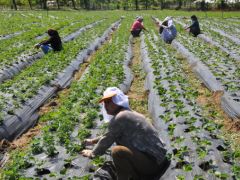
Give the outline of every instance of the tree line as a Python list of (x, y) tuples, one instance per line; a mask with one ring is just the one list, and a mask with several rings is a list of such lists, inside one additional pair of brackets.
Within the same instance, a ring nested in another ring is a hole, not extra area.
[[(110, 10), (115, 9), (132, 10), (165, 9), (176, 9), (176, 10), (184, 8), (185, 9), (191, 9), (206, 10), (211, 8), (213, 4), (209, 4), (207, 0), (150, 0), (0, 0), (0, 5), (8, 6), (16, 10), (20, 7), (24, 7), (28, 6), (31, 9), (60, 9), (65, 7), (69, 7), (75, 9), (98, 10)], [(215, 0), (215, 7), (220, 9), (230, 7), (228, 2), (229, 0)], [(235, 9), (239, 9), (240, 4), (239, 0), (237, 0), (234, 4)]]

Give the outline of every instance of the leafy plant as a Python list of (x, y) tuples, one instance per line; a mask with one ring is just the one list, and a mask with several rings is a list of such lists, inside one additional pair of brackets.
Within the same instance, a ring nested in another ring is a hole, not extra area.
[(232, 168), (232, 170), (237, 180), (238, 179), (240, 178), (240, 166), (236, 165), (233, 165)]
[(183, 146), (178, 149), (175, 149), (173, 150), (174, 156), (180, 159), (181, 160), (182, 160), (185, 158), (183, 157), (188, 155), (190, 150), (189, 149), (187, 146)]
[(217, 171), (214, 173), (216, 177), (220, 178), (222, 180), (228, 179), (229, 177), (229, 175), (225, 173), (222, 173), (218, 171)]
[(85, 128), (81, 128), (80, 130), (79, 128), (78, 134), (78, 138), (82, 141), (86, 138), (90, 136), (91, 134), (90, 130), (89, 130)]
[(169, 124), (168, 129), (169, 134), (172, 135), (174, 134), (174, 131), (176, 127), (176, 124)]
[(35, 138), (31, 143), (31, 149), (33, 154), (38, 154), (43, 152), (43, 148), (41, 144), (40, 138)]
[(102, 166), (105, 160), (103, 157), (98, 156), (96, 157), (92, 160), (92, 164), (95, 166), (100, 167)]
[(182, 175), (177, 175), (175, 179), (178, 180), (185, 180), (185, 177)]
[(203, 176), (201, 175), (195, 175), (194, 178), (194, 180), (205, 180)]
[(187, 172), (190, 171), (192, 171), (192, 165), (190, 164), (185, 164), (187, 165), (183, 165), (183, 170)]
[(208, 149), (207, 151), (206, 148), (202, 146), (201, 146), (196, 149), (196, 150), (199, 157), (201, 159), (205, 158), (208, 153)]
[(57, 153), (58, 153), (56, 148), (55, 145), (54, 137), (49, 133), (45, 133), (47, 134), (44, 134), (43, 139), (43, 146), (45, 147), (44, 151), (45, 149), (46, 154), (50, 156), (51, 157), (55, 156)]

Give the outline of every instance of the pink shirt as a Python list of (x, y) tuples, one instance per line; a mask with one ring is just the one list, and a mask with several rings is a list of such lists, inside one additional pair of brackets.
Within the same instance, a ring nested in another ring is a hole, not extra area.
[(137, 20), (133, 23), (133, 24), (131, 28), (131, 30), (139, 30), (144, 28), (142, 24), (142, 23)]

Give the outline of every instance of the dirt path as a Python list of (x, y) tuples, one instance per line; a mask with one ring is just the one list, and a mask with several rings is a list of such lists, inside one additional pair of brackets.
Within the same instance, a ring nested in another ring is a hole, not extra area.
[(127, 95), (129, 96), (131, 110), (132, 109), (144, 115), (145, 117), (150, 118), (150, 114), (148, 112), (148, 95), (147, 91), (145, 91), (144, 87), (145, 77), (146, 75), (143, 69), (142, 68), (141, 60), (140, 43), (140, 38), (134, 38), (132, 42), (133, 57), (132, 62), (130, 65), (130, 67), (133, 73), (134, 77), (131, 87)]

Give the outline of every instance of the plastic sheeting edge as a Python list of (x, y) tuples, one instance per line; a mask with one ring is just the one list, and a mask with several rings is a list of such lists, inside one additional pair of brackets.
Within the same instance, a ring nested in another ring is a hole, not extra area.
[[(51, 84), (54, 87), (48, 87), (42, 86), (44, 87), (40, 88), (39, 92), (35, 97), (30, 100), (28, 104), (31, 104), (31, 102), (36, 106), (26, 105), (19, 109), (21, 110), (17, 110), (17, 114), (9, 117), (3, 121), (3, 123), (0, 127), (0, 140), (5, 139), (11, 141), (18, 137), (23, 133), (29, 129), (32, 125), (36, 123), (38, 116), (34, 115), (37, 113), (38, 108), (44, 104), (48, 99), (55, 95), (60, 88), (64, 88), (68, 85), (69, 85), (72, 79), (73, 74), (76, 69), (70, 64), (62, 73), (58, 73), (63, 75), (59, 77)], [(102, 36), (105, 41), (106, 41), (106, 36), (109, 36), (112, 31), (113, 27), (119, 26), (120, 22), (121, 24), (121, 19), (111, 25), (103, 34)], [(95, 46), (99, 45), (99, 42), (101, 45), (101, 41), (95, 41), (96, 44), (90, 46), (89, 48), (93, 50), (92, 52), (95, 51)], [(40, 92), (45, 88), (49, 89), (42, 93)], [(81, 57), (78, 59), (81, 63), (82, 61)], [(85, 54), (85, 56), (89, 56), (91, 54)], [(67, 69), (69, 69), (69, 71), (64, 71)], [(75, 59), (71, 62), (76, 61)], [(79, 54), (84, 51), (84, 50), (79, 53)], [(35, 103), (34, 103), (35, 101), (39, 101)]]

